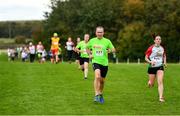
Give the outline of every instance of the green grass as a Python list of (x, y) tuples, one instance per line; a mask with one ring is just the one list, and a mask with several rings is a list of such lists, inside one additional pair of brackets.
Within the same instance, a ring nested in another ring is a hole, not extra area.
[(31, 115), (36, 114), (40, 115), (71, 114), (81, 115), (85, 114), (98, 115), (119, 115), (123, 114), (130, 115), (142, 115), (147, 114), (152, 115), (156, 114), (161, 115), (161, 114), (168, 115), (175, 115), (180, 114), (180, 72), (180, 64), (169, 64), (165, 72), (165, 76), (164, 83), (165, 89), (164, 93), (166, 101), (165, 103), (158, 102), (157, 83), (154, 88), (150, 89), (147, 86), (147, 77), (146, 70), (147, 66), (143, 64), (137, 65), (139, 64), (110, 64), (105, 86), (104, 92), (105, 104), (94, 104), (93, 101), (94, 94), (93, 85), (93, 73), (91, 65), (90, 67), (89, 76), (88, 80), (83, 80), (83, 75), (81, 71), (76, 68), (78, 67), (74, 64), (70, 64), (64, 63), (55, 65), (48, 63), (43, 64), (33, 63), (35, 64), (16, 62), (7, 62), (5, 55), (0, 55), (0, 114), (3, 115), (13, 114), (20, 115)]

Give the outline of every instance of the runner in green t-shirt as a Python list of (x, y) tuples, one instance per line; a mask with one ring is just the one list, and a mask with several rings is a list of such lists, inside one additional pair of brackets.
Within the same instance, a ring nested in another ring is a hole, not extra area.
[[(97, 37), (91, 39), (88, 43), (87, 48), (88, 48), (87, 50), (89, 54), (92, 53), (90, 56), (91, 59), (92, 57), (93, 68), (95, 72), (94, 86), (95, 92), (95, 97), (94, 101), (97, 102), (104, 103), (104, 100), (102, 95), (103, 93), (104, 84), (106, 75), (108, 71), (108, 52), (109, 50), (113, 52), (115, 52), (115, 49), (110, 40), (104, 37), (103, 38), (104, 32), (104, 28), (100, 26), (96, 28), (96, 35)], [(91, 49), (91, 53), (90, 51)]]
[(86, 50), (88, 41), (89, 41), (89, 34), (85, 34), (84, 37), (84, 41), (79, 42), (77, 46), (76, 47), (76, 52), (79, 52), (80, 54), (80, 62), (81, 68), (84, 73), (84, 79), (87, 79), (88, 71), (89, 57), (89, 56)]

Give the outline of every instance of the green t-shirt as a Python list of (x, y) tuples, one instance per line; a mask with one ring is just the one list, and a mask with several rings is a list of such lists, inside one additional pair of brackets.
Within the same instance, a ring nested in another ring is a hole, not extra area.
[(80, 41), (76, 47), (77, 48), (83, 51), (83, 52), (80, 53), (80, 57), (85, 58), (89, 58), (89, 56), (87, 52), (86, 53), (87, 43), (84, 42), (86, 41), (81, 41), (81, 43)]
[(100, 64), (104, 66), (108, 66), (108, 51), (106, 50), (110, 49), (114, 48), (114, 47), (109, 39), (103, 37), (102, 39), (98, 39), (96, 36), (96, 38), (92, 38), (88, 43), (87, 48), (91, 49), (92, 51), (93, 58), (92, 59), (92, 63), (95, 63)]

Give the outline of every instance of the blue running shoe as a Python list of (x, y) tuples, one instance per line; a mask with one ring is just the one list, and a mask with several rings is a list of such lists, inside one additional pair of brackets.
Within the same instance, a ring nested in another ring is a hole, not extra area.
[(99, 95), (96, 95), (94, 98), (94, 102), (99, 102)]
[(102, 94), (98, 96), (101, 96), (99, 97), (99, 101), (100, 103), (104, 103), (104, 99)]

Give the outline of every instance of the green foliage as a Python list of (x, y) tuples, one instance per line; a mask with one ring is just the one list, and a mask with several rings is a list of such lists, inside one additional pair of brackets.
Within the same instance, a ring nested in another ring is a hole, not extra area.
[[(35, 43), (41, 40), (48, 50), (50, 45), (49, 40), (55, 31), (58, 33), (61, 39), (60, 42), (63, 47), (68, 37), (72, 37), (73, 41), (78, 37), (83, 38), (84, 33), (89, 33), (93, 37), (96, 35), (94, 34), (96, 26), (101, 25), (105, 28), (105, 36), (111, 40), (117, 49), (117, 54), (123, 61), (127, 58), (131, 58), (135, 60), (138, 57), (143, 58), (145, 49), (153, 43), (153, 41), (151, 37), (151, 33), (157, 33), (161, 36), (163, 41), (162, 45), (166, 48), (168, 60), (175, 62), (179, 61), (180, 51), (180, 38), (180, 0), (163, 0), (163, 2), (159, 0), (95, 0), (51, 0), (50, 9), (51, 7), (52, 12), (48, 13), (47, 11), (44, 16), (45, 16), (46, 20), (42, 21), (23, 22), (4, 22), (0, 23), (0, 36), (5, 37), (14, 37), (17, 35), (23, 35), (27, 37), (32, 37)], [(132, 32), (132, 29), (137, 30)], [(138, 37), (138, 40), (134, 39)]]
[(124, 0), (123, 5), (123, 13), (126, 18), (126, 22), (129, 22), (137, 20), (142, 20), (144, 18), (145, 14), (145, 8), (144, 1), (142, 0)]
[(117, 48), (122, 55), (121, 57), (126, 59), (127, 58), (137, 59), (138, 58), (143, 58), (144, 56), (144, 54), (142, 54), (145, 50), (147, 48), (143, 48), (143, 49), (138, 46), (140, 46), (145, 45), (144, 41), (147, 41), (143, 39), (145, 27), (143, 23), (139, 22), (134, 22), (134, 23), (127, 25), (124, 29), (119, 32), (119, 38), (122, 38), (117, 40), (120, 40), (118, 41), (119, 45)]
[[(97, 26), (100, 25), (104, 26), (105, 30), (105, 36), (111, 39), (113, 43), (117, 49), (118, 55), (121, 59), (131, 58), (133, 59), (140, 58), (144, 58), (144, 53), (148, 46), (154, 43), (151, 37), (151, 33), (157, 33), (161, 35), (163, 39), (163, 44), (165, 48), (167, 48), (168, 59), (171, 61), (178, 61), (180, 52), (179, 42), (180, 34), (180, 0), (163, 0), (165, 1), (151, 0), (99, 0), (97, 3), (97, 0), (67, 0), (63, 1), (55, 0), (51, 0), (51, 4), (52, 12), (45, 15), (47, 19), (44, 24), (45, 32), (49, 38), (53, 32), (60, 32), (61, 42), (64, 43), (69, 35), (70, 37), (75, 38), (78, 36), (83, 37), (83, 33), (89, 33), (93, 38), (96, 25)], [(174, 46), (178, 47), (175, 49), (172, 47)]]
[(18, 35), (20, 36), (16, 36), (15, 39), (15, 43), (18, 44), (25, 44), (26, 42), (26, 37), (24, 36)]
[(37, 43), (41, 41), (43, 45), (45, 48), (45, 49), (49, 49), (49, 43), (46, 42), (50, 42), (48, 40), (50, 39), (46, 37), (44, 33), (45, 33), (43, 28), (40, 24), (39, 26), (33, 27), (32, 30), (32, 38), (34, 43), (37, 44), (39, 44)]

